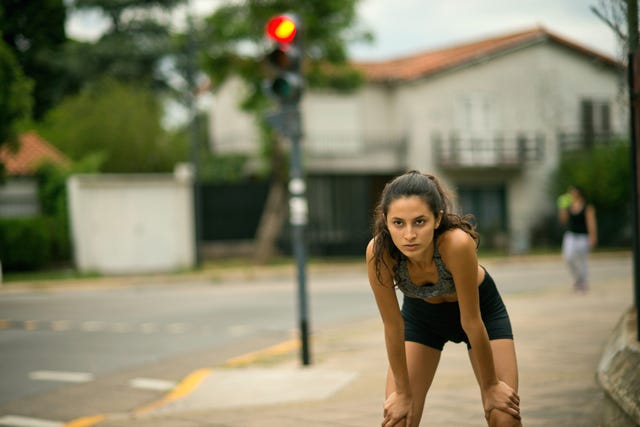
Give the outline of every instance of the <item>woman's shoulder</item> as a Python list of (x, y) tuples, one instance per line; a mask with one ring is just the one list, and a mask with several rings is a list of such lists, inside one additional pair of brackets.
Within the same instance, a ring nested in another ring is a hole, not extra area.
[(438, 251), (445, 254), (455, 252), (470, 248), (476, 249), (476, 242), (470, 234), (459, 228), (453, 228), (443, 232), (439, 237), (437, 243)]
[(373, 237), (368, 243), (366, 249), (366, 257), (367, 261), (371, 261), (377, 256), (381, 257), (382, 261), (388, 265), (394, 265), (395, 262), (389, 252), (388, 248), (382, 248), (382, 251), (378, 253), (376, 249), (376, 245), (381, 244), (380, 239)]

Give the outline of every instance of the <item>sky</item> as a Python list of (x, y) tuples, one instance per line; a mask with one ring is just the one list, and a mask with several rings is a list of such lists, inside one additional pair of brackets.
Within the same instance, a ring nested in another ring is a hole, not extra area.
[[(372, 32), (375, 40), (372, 44), (360, 44), (349, 46), (351, 58), (357, 60), (382, 60), (418, 53), (425, 51), (541, 26), (558, 35), (612, 57), (620, 57), (619, 48), (613, 31), (589, 9), (601, 0), (360, 0), (358, 11), (359, 25)], [(98, 36), (105, 25), (98, 16), (71, 16), (67, 24), (67, 32), (72, 38), (91, 39)], [(192, 10), (197, 14), (209, 14), (224, 0), (191, 0)]]
[(376, 43), (370, 46), (355, 46), (350, 50), (355, 59), (385, 59), (453, 45), (496, 35), (542, 26), (554, 33), (610, 56), (617, 56), (619, 50), (613, 31), (589, 9), (598, 4), (597, 0), (363, 0), (359, 9), (359, 19), (374, 32)]

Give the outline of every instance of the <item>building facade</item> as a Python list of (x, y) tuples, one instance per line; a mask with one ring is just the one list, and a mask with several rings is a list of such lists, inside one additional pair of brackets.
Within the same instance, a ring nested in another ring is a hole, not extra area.
[[(352, 242), (355, 250), (368, 239), (369, 217), (383, 183), (389, 178), (410, 169), (436, 174), (458, 193), (459, 210), (476, 215), (482, 239), (491, 246), (501, 247), (514, 252), (525, 252), (531, 247), (531, 231), (540, 219), (554, 212), (553, 196), (549, 192), (549, 178), (558, 164), (562, 151), (627, 133), (625, 70), (619, 62), (542, 28), (528, 30), (386, 61), (353, 64), (366, 75), (366, 84), (355, 93), (346, 95), (324, 91), (307, 90), (302, 103), (304, 135), (305, 170), (309, 176), (310, 242), (323, 242), (325, 248)], [(259, 152), (258, 132), (253, 118), (240, 111), (237, 105), (244, 89), (237, 80), (219, 89), (212, 113), (211, 130), (214, 149), (219, 152), (243, 152), (254, 156)], [(356, 239), (353, 234), (354, 221), (363, 225)]]

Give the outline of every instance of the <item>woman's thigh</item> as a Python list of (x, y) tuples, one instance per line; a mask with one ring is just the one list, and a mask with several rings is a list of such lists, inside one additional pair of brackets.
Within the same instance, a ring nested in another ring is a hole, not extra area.
[[(427, 393), (432, 383), (441, 355), (441, 351), (424, 345), (419, 343), (406, 341), (405, 346), (407, 365), (414, 403), (414, 418), (418, 424), (422, 414)], [(395, 384), (391, 370), (389, 369), (387, 377), (386, 392), (386, 397), (395, 391)]]

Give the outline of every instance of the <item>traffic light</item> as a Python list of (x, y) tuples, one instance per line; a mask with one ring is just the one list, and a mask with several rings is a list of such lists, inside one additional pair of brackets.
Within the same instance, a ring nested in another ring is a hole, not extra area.
[(267, 23), (265, 30), (266, 35), (273, 43), (272, 50), (265, 56), (269, 67), (270, 78), (265, 81), (265, 88), (268, 94), (276, 98), (283, 105), (297, 103), (301, 97), (304, 84), (301, 72), (302, 49), (299, 19), (293, 14), (282, 14), (271, 17)]

